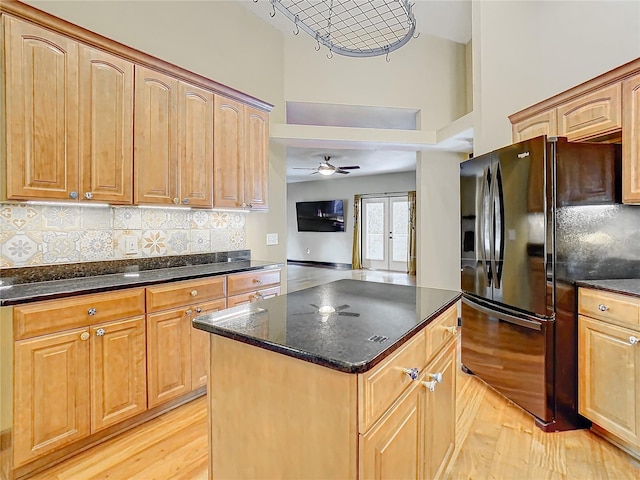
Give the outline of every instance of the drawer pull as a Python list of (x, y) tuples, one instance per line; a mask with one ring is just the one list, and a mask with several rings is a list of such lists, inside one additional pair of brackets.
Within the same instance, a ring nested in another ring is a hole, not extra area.
[(433, 379), (432, 380), (427, 382), (428, 381), (423, 381), (422, 383), (430, 392), (434, 392), (437, 384), (442, 382), (443, 377), (441, 372), (439, 372), (435, 374), (429, 374), (429, 377)]
[(402, 371), (414, 381), (418, 378), (419, 372), (418, 368), (414, 368), (416, 367), (408, 369), (406, 368)]
[(94, 308), (89, 308), (88, 311), (88, 315), (93, 316), (95, 316), (97, 312), (98, 311)]
[(609, 310), (609, 307), (603, 304), (599, 304), (598, 307), (599, 310), (603, 312)]
[(444, 327), (444, 328), (447, 332), (451, 333), (451, 335), (455, 336), (457, 333), (457, 326), (450, 326), (448, 327)]
[(105, 334), (105, 330), (102, 328), (100, 328), (96, 330), (96, 335), (99, 336), (104, 336)]
[(260, 284), (262, 284), (262, 281), (260, 279), (256, 278), (254, 278), (253, 281), (253, 283)]
[(634, 336), (630, 336), (629, 339), (629, 343), (632, 345), (638, 345), (636, 344), (640, 343), (640, 339)]
[(253, 296), (254, 301), (262, 300), (263, 296), (261, 292), (256, 292)]
[(196, 297), (198, 295), (198, 291), (194, 289), (194, 290), (191, 291), (190, 294), (192, 297)]
[(198, 314), (202, 312), (202, 309), (199, 307), (198, 307), (194, 310), (196, 310), (196, 314), (197, 312)]
[(90, 335), (88, 332), (84, 332), (80, 335), (80, 339), (83, 341), (85, 341), (89, 339)]
[(438, 383), (441, 383), (443, 379), (443, 376), (441, 372), (440, 372), (433, 374), (429, 374), (429, 376), (430, 378)]

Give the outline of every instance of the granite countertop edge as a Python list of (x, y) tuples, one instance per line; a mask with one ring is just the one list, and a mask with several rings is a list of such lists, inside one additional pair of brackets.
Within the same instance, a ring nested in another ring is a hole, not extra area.
[(10, 285), (9, 287), (0, 287), (0, 307), (11, 306), (45, 300), (57, 299), (77, 295), (106, 292), (128, 288), (144, 287), (161, 283), (165, 283), (258, 270), (282, 268), (285, 263), (250, 260), (239, 260), (241, 261), (223, 262), (195, 265), (160, 268), (131, 273), (121, 273), (98, 275), (86, 277)]
[(605, 280), (579, 280), (575, 282), (578, 287), (586, 287), (610, 292), (620, 294), (640, 297), (640, 279), (609, 279)]
[(355, 363), (345, 362), (315, 354), (295, 348), (289, 347), (262, 339), (250, 336), (222, 327), (218, 327), (208, 323), (199, 323), (196, 316), (191, 323), (196, 328), (213, 334), (285, 355), (311, 363), (326, 367), (349, 374), (359, 374), (369, 371), (397, 350), (432, 321), (461, 298), (462, 293), (458, 292), (455, 296), (417, 324), (376, 356), (366, 361)]

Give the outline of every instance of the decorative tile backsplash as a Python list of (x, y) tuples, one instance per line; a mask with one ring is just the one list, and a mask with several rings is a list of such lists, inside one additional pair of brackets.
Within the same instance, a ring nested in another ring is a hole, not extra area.
[[(19, 204), (0, 204), (0, 267), (18, 267), (174, 255), (215, 252), (244, 249), (246, 244), (246, 212), (165, 209), (136, 207), (90, 207)], [(138, 254), (125, 254), (124, 236), (135, 237)]]

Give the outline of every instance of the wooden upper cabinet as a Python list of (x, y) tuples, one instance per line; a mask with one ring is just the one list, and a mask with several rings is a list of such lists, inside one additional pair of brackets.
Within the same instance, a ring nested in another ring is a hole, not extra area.
[(6, 151), (7, 199), (30, 199), (34, 198), (69, 199), (78, 193), (78, 44), (71, 39), (3, 14), (2, 18), (4, 33), (6, 118)]
[(555, 109), (551, 109), (532, 116), (513, 125), (512, 130), (513, 141), (518, 142), (537, 137), (542, 135), (553, 136), (557, 135), (557, 113)]
[(212, 92), (200, 88), (183, 82), (179, 82), (178, 123), (178, 145), (180, 188), (180, 198), (183, 205), (213, 208), (213, 134), (214, 96)]
[(134, 200), (135, 204), (177, 204), (181, 201), (178, 196), (178, 160), (177, 156), (178, 140), (177, 106), (178, 102), (178, 80), (162, 73), (136, 65), (135, 74), (134, 161), (134, 175), (135, 179)]
[(245, 107), (245, 123), (246, 129), (245, 142), (246, 140), (245, 150), (246, 160), (244, 172), (244, 200), (249, 206), (252, 209), (260, 210), (268, 208), (267, 198), (268, 178), (268, 144), (269, 134), (268, 130), (269, 124), (268, 114), (262, 111), (249, 107)]
[(640, 73), (639, 73), (623, 81), (623, 149), (622, 153), (623, 157), (623, 202), (631, 204), (640, 204)]
[(84, 45), (80, 45), (79, 81), (79, 148), (81, 189), (80, 194), (82, 200), (95, 200), (117, 204), (131, 204), (133, 200), (132, 188), (133, 158), (133, 106), (134, 64), (115, 56)]
[(215, 96), (214, 130), (214, 206), (221, 208), (236, 208), (242, 206), (244, 194), (243, 190), (244, 106), (239, 102), (220, 96)]
[(567, 137), (569, 141), (574, 141), (602, 135), (621, 129), (621, 83), (615, 83), (588, 94), (567, 102), (558, 107), (558, 136)]

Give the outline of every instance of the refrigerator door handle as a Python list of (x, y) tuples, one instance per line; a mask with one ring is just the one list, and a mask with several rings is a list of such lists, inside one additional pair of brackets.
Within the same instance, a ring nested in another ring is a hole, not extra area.
[(489, 167), (485, 167), (481, 187), (480, 197), (481, 199), (481, 207), (479, 211), (480, 218), (478, 227), (479, 233), (478, 239), (480, 244), (478, 250), (481, 262), (487, 276), (487, 280), (491, 285), (491, 273), (488, 265), (489, 259), (489, 253), (491, 249), (491, 245), (487, 246), (486, 242), (487, 240), (486, 236), (487, 216), (487, 207), (489, 203), (489, 191), (487, 187), (489, 176)]
[(493, 287), (498, 288), (496, 271), (495, 248), (495, 224), (496, 220), (495, 215), (495, 205), (497, 169), (493, 166), (497, 164), (492, 163), (490, 173), (490, 183), (488, 204), (489, 206), (489, 220), (488, 224), (489, 232), (489, 241), (490, 245), (489, 250), (490, 268)]
[(480, 304), (472, 300), (465, 296), (463, 296), (462, 301), (471, 307), (483, 313), (503, 321), (537, 331), (541, 331), (542, 327), (541, 323), (537, 321), (531, 320), (491, 309)]
[(494, 263), (493, 267), (494, 283), (495, 288), (501, 288), (502, 266), (502, 262), (504, 251), (504, 240), (505, 228), (503, 215), (504, 211), (504, 194), (502, 180), (501, 166), (499, 161), (495, 165), (493, 178), (495, 185), (492, 207), (494, 211), (494, 231), (493, 254), (493, 259)]

